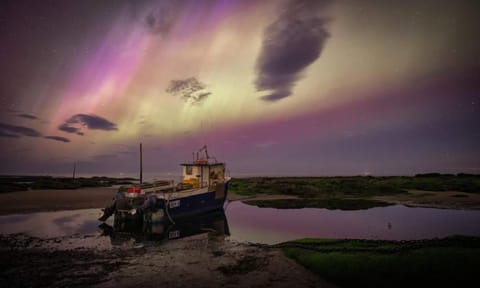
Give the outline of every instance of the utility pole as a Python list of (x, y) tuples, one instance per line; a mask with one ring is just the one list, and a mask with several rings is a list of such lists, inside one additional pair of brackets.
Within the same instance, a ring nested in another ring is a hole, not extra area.
[(74, 162), (73, 165), (73, 171), (72, 182), (75, 183), (76, 169), (76, 162)]
[(142, 143), (140, 143), (140, 184), (144, 183), (143, 182), (143, 169), (142, 156), (143, 158), (142, 151)]

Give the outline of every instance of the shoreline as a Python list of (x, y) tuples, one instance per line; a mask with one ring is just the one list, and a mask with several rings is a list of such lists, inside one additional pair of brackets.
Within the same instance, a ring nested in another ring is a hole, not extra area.
[[(56, 190), (51, 189), (47, 190), (34, 190), (0, 193), (0, 215), (33, 213), (38, 212), (48, 212), (64, 210), (93, 209), (101, 209), (110, 204), (118, 188), (116, 187), (96, 187), (92, 188), (88, 188)], [(227, 200), (232, 201), (257, 200), (294, 199), (298, 197), (287, 195), (261, 195), (249, 196), (239, 195), (230, 191)]]
[[(0, 193), (0, 215), (33, 213), (38, 212), (47, 212), (65, 210), (92, 209), (100, 209), (105, 207), (110, 204), (118, 187), (95, 187), (93, 188), (88, 188), (57, 190), (34, 190)], [(409, 193), (384, 196), (351, 197), (341, 197), (338, 199), (360, 199), (381, 201), (386, 203), (402, 205), (410, 207), (464, 210), (480, 210), (480, 194), (454, 191), (441, 191), (443, 192), (416, 190), (408, 190)], [(262, 194), (244, 195), (235, 193), (235, 191), (229, 191), (228, 198), (229, 201), (268, 201), (297, 199), (301, 200), (302, 198), (294, 195), (276, 194)], [(317, 198), (320, 199), (329, 199), (327, 198)]]

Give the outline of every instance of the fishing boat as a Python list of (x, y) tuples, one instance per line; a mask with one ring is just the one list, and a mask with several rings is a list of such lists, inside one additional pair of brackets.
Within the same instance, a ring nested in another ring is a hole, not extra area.
[(227, 197), (228, 189), (230, 178), (226, 176), (226, 164), (222, 162), (218, 162), (215, 157), (210, 157), (206, 145), (193, 154), (192, 162), (180, 164), (182, 168), (182, 173), (181, 180), (178, 184), (173, 181), (158, 181), (151, 183), (145, 183), (121, 187), (119, 191), (121, 197), (117, 197), (114, 210), (115, 216), (115, 221), (136, 220), (140, 220), (148, 222), (157, 221), (168, 221), (173, 222), (177, 219), (216, 210), (222, 210)]

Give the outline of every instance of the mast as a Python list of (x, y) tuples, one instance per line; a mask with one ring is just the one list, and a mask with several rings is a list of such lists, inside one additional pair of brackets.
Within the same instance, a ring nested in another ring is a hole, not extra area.
[(140, 143), (140, 184), (144, 183), (143, 182), (143, 170), (142, 155), (143, 157), (142, 152), (142, 143)]
[(74, 162), (73, 165), (73, 169), (72, 182), (75, 183), (76, 169), (76, 162)]

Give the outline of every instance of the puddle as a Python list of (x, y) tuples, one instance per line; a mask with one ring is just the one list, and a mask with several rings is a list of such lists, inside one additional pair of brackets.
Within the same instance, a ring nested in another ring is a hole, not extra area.
[(373, 208), (365, 210), (345, 211), (313, 208), (293, 209), (260, 208), (239, 202), (232, 202), (227, 207), (226, 212), (230, 227), (231, 238), (238, 241), (245, 241), (259, 243), (273, 244), (301, 238), (341, 238), (364, 239), (401, 240), (412, 240), (438, 238), (454, 235), (480, 236), (480, 211), (424, 208), (412, 208), (400, 205)]
[[(68, 236), (75, 234), (87, 235), (96, 233), (100, 222), (97, 220), (101, 213), (100, 209), (82, 209), (80, 210), (72, 210), (48, 212), (43, 212), (24, 214), (15, 214), (0, 216), (0, 230), (2, 234), (12, 234), (21, 233), (40, 238), (50, 238)], [(114, 219), (110, 219), (106, 222), (112, 225)]]
[(289, 209), (259, 208), (236, 201), (228, 204), (225, 214), (221, 212), (205, 214), (179, 222), (174, 225), (157, 223), (150, 225), (138, 225), (134, 223), (114, 223), (113, 217), (103, 224), (97, 220), (101, 213), (100, 209), (90, 209), (5, 215), (0, 217), (0, 233), (5, 234), (16, 234), (20, 233), (47, 240), (42, 245), (56, 248), (69, 249), (78, 247), (104, 249), (115, 247), (139, 248), (148, 243), (162, 244), (168, 241), (206, 234), (210, 237), (222, 237), (237, 242), (245, 242), (273, 244), (305, 237), (405, 240), (427, 239), (457, 235), (480, 236), (480, 211), (453, 210), (422, 208), (411, 208), (399, 205), (352, 211), (331, 210), (314, 208)]

